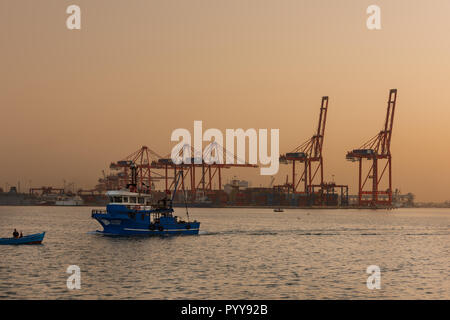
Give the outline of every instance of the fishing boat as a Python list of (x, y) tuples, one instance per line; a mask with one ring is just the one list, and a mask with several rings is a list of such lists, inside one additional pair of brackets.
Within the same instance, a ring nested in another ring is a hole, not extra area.
[(11, 245), (32, 244), (41, 244), (44, 238), (45, 234), (45, 232), (41, 233), (24, 236), (19, 238), (0, 238), (0, 245)]
[(187, 222), (174, 215), (173, 202), (182, 173), (180, 170), (175, 183), (175, 188), (171, 198), (166, 197), (163, 199), (154, 202), (150, 194), (142, 192), (137, 189), (137, 180), (136, 165), (131, 165), (131, 183), (127, 185), (127, 189), (107, 191), (106, 195), (108, 196), (109, 200), (105, 210), (92, 210), (91, 217), (99, 222), (104, 230), (98, 232), (109, 235), (141, 235), (145, 236), (150, 235), (162, 236), (167, 235), (195, 235), (199, 233), (200, 222), (195, 221), (189, 221), (189, 215), (186, 204)]

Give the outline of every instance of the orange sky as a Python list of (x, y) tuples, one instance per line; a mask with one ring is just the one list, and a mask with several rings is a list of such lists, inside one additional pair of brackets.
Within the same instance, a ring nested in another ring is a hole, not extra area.
[[(205, 128), (280, 128), (280, 152), (288, 152), (312, 135), (316, 127), (321, 97), (328, 94), (330, 101), (324, 149), (326, 181), (334, 174), (336, 182), (351, 185), (350, 193), (356, 193), (357, 167), (345, 160), (346, 151), (358, 147), (381, 130), (384, 119), (389, 88), (399, 89), (392, 144), (395, 189), (416, 194), (418, 201), (450, 201), (450, 171), (448, 142), (450, 138), (450, 94), (448, 78), (450, 74), (449, 1), (383, 0), (201, 0), (132, 0), (63, 1), (59, 0), (23, 0), (0, 2), (1, 71), (0, 84), (0, 151), (0, 187), (21, 181), (23, 186), (62, 185), (64, 179), (85, 187), (91, 187), (111, 161), (120, 159), (145, 144), (164, 156), (171, 151), (170, 133), (177, 128), (192, 128), (194, 120), (202, 120)], [(82, 30), (67, 31), (65, 10), (70, 3), (80, 5), (82, 12)], [(369, 31), (366, 27), (366, 8), (373, 3), (382, 8), (382, 31)], [(241, 177), (254, 180), (253, 185), (268, 185), (270, 177), (258, 177), (259, 170), (246, 170)], [(283, 183), (288, 169), (282, 166), (276, 183)]]

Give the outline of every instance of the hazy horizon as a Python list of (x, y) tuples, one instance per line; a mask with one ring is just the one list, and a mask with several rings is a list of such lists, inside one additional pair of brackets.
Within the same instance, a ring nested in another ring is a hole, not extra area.
[[(25, 1), (4, 1), (0, 3), (0, 25), (2, 73), (1, 88), (0, 187), (21, 183), (22, 189), (47, 185), (62, 186), (63, 180), (91, 189), (111, 162), (119, 160), (145, 145), (162, 155), (167, 155), (175, 144), (170, 141), (171, 132), (177, 128), (193, 129), (193, 120), (203, 120), (203, 129), (280, 128), (280, 153), (288, 152), (312, 136), (317, 126), (321, 96), (330, 98), (324, 147), (325, 180), (350, 185), (350, 194), (357, 193), (357, 165), (346, 161), (346, 152), (357, 147), (380, 131), (384, 121), (389, 89), (398, 88), (398, 96), (391, 147), (393, 158), (393, 186), (405, 193), (414, 192), (417, 201), (450, 201), (450, 151), (445, 142), (450, 139), (450, 91), (447, 86), (450, 69), (450, 42), (448, 38), (450, 1), (437, 0), (432, 3), (415, 0), (363, 0), (205, 1), (201, 0), (181, 1), (133, 1), (103, 0)], [(366, 9), (371, 3), (381, 6), (382, 30), (371, 31), (366, 28)], [(82, 14), (81, 30), (67, 30), (65, 9), (71, 4), (80, 5)], [(270, 184), (270, 176), (259, 176), (259, 170), (232, 170), (226, 174), (253, 181), (254, 186)], [(275, 183), (284, 183), (289, 167), (281, 165)]]

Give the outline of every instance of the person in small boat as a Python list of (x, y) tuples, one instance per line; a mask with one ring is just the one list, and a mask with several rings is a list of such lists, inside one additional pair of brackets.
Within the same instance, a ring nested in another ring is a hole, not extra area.
[(14, 238), (18, 238), (19, 236), (19, 234), (17, 230), (15, 229), (14, 228), (13, 236)]
[(23, 234), (21, 230), (19, 238), (22, 238), (23, 236)]

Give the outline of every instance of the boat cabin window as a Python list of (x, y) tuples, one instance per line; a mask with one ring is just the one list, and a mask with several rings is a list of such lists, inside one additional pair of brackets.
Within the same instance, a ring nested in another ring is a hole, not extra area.
[(128, 203), (128, 197), (123, 197), (123, 201), (124, 203)]
[(113, 197), (109, 197), (109, 202), (112, 203), (114, 202), (114, 198)]
[(139, 197), (138, 199), (138, 203), (140, 204), (144, 204), (144, 198), (143, 197)]
[(114, 197), (114, 202), (117, 203), (122, 203), (122, 197), (116, 197), (118, 196)]
[(151, 205), (152, 203), (151, 202), (151, 198), (146, 198), (146, 205)]
[(136, 199), (137, 201), (136, 197), (130, 197), (130, 203), (136, 203)]

